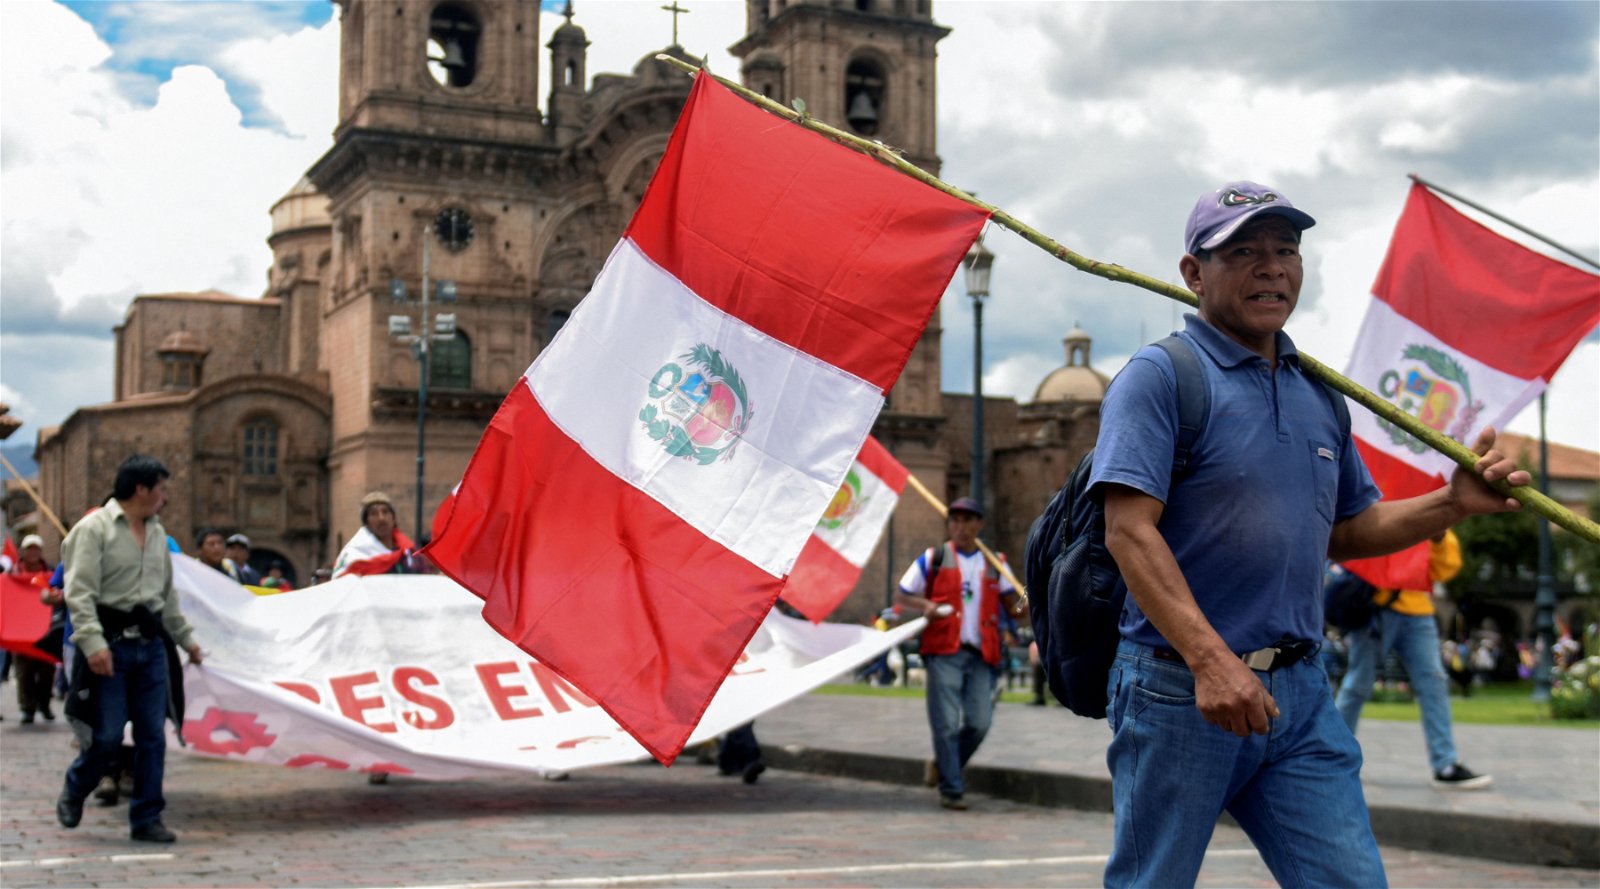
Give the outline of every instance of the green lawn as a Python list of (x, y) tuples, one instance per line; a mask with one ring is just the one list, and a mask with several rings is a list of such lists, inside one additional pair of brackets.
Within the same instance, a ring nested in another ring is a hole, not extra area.
[[(1494, 684), (1474, 689), (1471, 698), (1451, 697), (1453, 721), (1466, 724), (1516, 725), (1594, 730), (1600, 727), (1600, 720), (1555, 720), (1549, 714), (1549, 705), (1530, 700), (1532, 682)], [(1362, 711), (1362, 719), (1416, 722), (1420, 720), (1420, 710), (1414, 702), (1392, 702), (1373, 699)], [(922, 698), (922, 688), (876, 687), (859, 684), (833, 684), (820, 687), (815, 693), (886, 697)], [(1026, 689), (1002, 693), (1001, 702), (1008, 704), (1025, 704), (1032, 697)]]

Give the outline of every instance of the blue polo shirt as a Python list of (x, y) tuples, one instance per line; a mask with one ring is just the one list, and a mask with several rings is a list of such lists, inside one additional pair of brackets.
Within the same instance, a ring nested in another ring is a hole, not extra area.
[[(1292, 341), (1282, 332), (1277, 333), (1278, 369), (1193, 314), (1179, 336), (1195, 347), (1210, 394), (1210, 415), (1193, 452), (1192, 473), (1172, 487), (1172, 465), (1177, 423), (1175, 372), (1167, 354), (1153, 345), (1141, 349), (1112, 383), (1103, 404), (1090, 489), (1109, 483), (1125, 485), (1161, 500), (1165, 506), (1158, 526), (1208, 620), (1234, 652), (1252, 651), (1283, 639), (1320, 640), (1323, 634), (1321, 576), (1333, 524), (1362, 512), (1381, 497), (1347, 433), (1343, 433), (1321, 384), (1304, 373)], [(1170, 647), (1129, 595), (1119, 624), (1123, 637), (1151, 646)]]

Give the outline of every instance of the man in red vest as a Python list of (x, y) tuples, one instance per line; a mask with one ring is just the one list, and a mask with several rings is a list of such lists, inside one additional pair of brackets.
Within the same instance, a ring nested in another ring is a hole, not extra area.
[(926, 698), (941, 805), (948, 809), (965, 810), (963, 769), (984, 738), (991, 724), (996, 681), (1002, 654), (1000, 609), (1002, 605), (1018, 615), (1016, 590), (987, 564), (977, 542), (983, 526), (983, 510), (977, 500), (963, 497), (951, 504), (947, 513), (948, 541), (921, 554), (900, 580), (896, 606), (919, 611), (930, 620), (921, 637), (921, 653), (926, 669)]

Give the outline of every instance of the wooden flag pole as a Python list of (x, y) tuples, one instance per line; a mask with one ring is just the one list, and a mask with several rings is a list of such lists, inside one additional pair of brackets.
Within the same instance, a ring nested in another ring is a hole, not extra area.
[[(756, 106), (821, 134), (959, 200), (989, 212), (994, 221), (1076, 269), (1113, 281), (1130, 284), (1197, 308), (1199, 299), (1185, 288), (1112, 264), (1084, 257), (1000, 209), (949, 184), (905, 160), (898, 151), (880, 142), (867, 140), (838, 129), (806, 115), (803, 102), (797, 99), (793, 110), (747, 88), (671, 56), (659, 53), (655, 59), (695, 75), (706, 74)], [(1415, 417), (1301, 351), (1301, 367), (1381, 418), (1392, 423), (1471, 472), (1479, 457), (1469, 447), (1427, 426)], [(1531, 485), (1511, 486), (1502, 479), (1488, 484), (1499, 493), (1518, 500), (1534, 512), (1590, 542), (1600, 544), (1600, 524), (1572, 512)]]
[(4, 455), (0, 452), (0, 462), (22, 485), (25, 491), (55, 527), (64, 540), (67, 530), (62, 522), (32, 487), (20, 474)]
[[(1025, 604), (1029, 601), (1025, 585), (1014, 574), (1006, 562), (999, 558), (981, 539), (976, 541), (978, 547), (991, 565), (1013, 585)], [(948, 517), (948, 510), (945, 504), (934, 495), (915, 475), (908, 473), (908, 482), (941, 516)]]

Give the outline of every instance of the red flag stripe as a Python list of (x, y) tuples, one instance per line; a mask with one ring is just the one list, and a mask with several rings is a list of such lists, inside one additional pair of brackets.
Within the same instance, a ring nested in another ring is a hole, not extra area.
[(927, 294), (942, 292), (988, 214), (906, 177), (886, 172), (881, 164), (780, 121), (704, 77), (697, 79), (689, 104), (627, 234), (647, 255), (707, 301), (760, 330), (888, 391), (898, 376), (937, 305)]
[(782, 596), (785, 601), (814, 623), (821, 622), (837, 608), (855, 587), (862, 571), (861, 567), (854, 565), (814, 535), (809, 539), (785, 585)]
[(907, 483), (909, 471), (884, 448), (875, 437), (868, 436), (856, 460), (897, 494), (902, 493)]
[(1458, 212), (1418, 183), (1412, 189), (1373, 288), (1374, 295), (1446, 343), (1485, 364), (1522, 379), (1550, 378), (1580, 340), (1600, 323), (1600, 278), (1559, 262), (1509, 240)]

